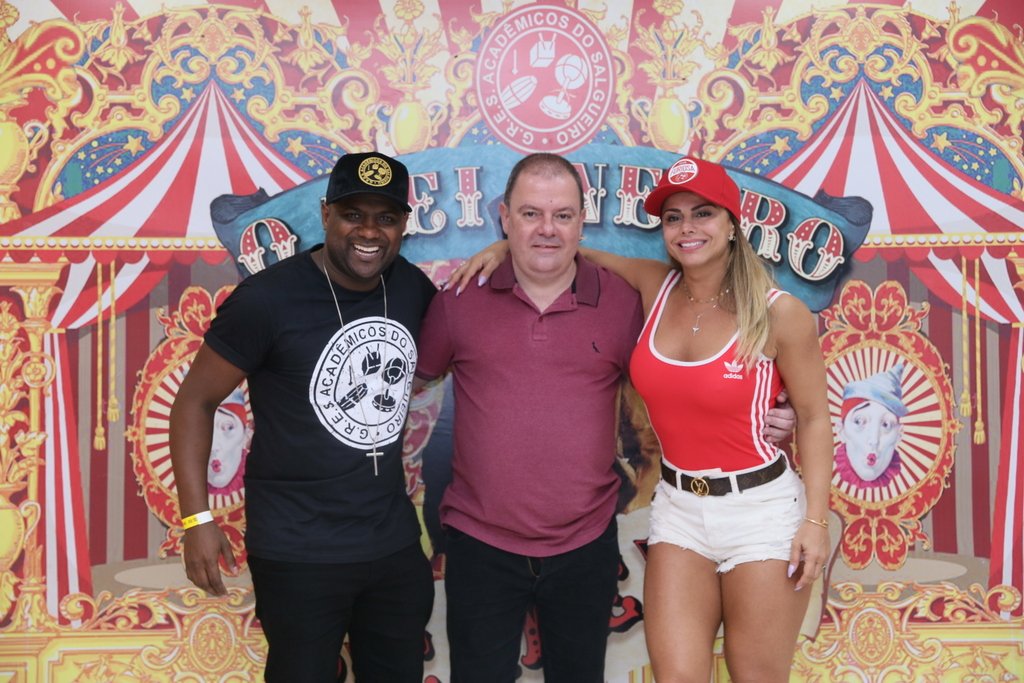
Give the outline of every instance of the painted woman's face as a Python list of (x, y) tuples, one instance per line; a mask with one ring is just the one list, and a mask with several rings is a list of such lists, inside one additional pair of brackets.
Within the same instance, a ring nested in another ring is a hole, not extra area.
[(245, 427), (237, 415), (227, 410), (218, 409), (215, 413), (213, 437), (207, 475), (208, 484), (213, 487), (222, 488), (229, 484), (240, 467), (247, 436)]
[(850, 464), (858, 476), (865, 481), (872, 481), (878, 478), (891, 463), (896, 451), (896, 446), (902, 435), (902, 427), (897, 416), (880, 403), (868, 400), (862, 403), (849, 412), (844, 419), (839, 431), (839, 437), (846, 445), (846, 451)]

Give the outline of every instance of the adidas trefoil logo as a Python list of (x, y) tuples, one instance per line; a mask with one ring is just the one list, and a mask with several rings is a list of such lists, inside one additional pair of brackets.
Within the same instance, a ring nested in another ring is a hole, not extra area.
[(726, 373), (723, 373), (723, 378), (730, 379), (736, 379), (743, 380), (743, 371), (744, 367), (742, 363), (734, 361), (733, 362), (725, 361), (724, 365), (727, 371)]

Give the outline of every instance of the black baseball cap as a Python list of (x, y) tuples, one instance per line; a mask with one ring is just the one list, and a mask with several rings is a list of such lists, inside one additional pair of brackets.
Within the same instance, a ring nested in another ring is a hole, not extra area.
[(408, 203), (409, 183), (409, 174), (404, 164), (384, 154), (376, 152), (345, 154), (338, 159), (330, 175), (324, 200), (326, 204), (330, 204), (349, 196), (359, 194), (375, 194), (391, 199), (408, 212), (412, 210)]

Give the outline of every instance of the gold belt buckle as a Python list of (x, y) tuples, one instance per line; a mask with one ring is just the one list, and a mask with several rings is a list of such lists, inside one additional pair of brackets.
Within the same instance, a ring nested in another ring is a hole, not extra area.
[(691, 492), (699, 497), (703, 497), (709, 495), (709, 486), (704, 477), (693, 477), (690, 483)]

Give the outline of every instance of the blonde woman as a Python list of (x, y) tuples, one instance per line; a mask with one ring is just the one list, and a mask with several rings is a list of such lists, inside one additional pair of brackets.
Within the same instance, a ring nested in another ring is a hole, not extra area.
[[(643, 204), (648, 213), (660, 217), (669, 263), (584, 250), (586, 257), (620, 275), (642, 294), (646, 322), (630, 363), (631, 380), (644, 400), (663, 450), (662, 477), (653, 500), (645, 585), (645, 635), (656, 681), (709, 681), (712, 669), (712, 650), (719, 627), (724, 626), (724, 654), (733, 681), (787, 681), (799, 631), (814, 581), (824, 570), (829, 546), (827, 521), (833, 445), (826, 395), (825, 370), (814, 318), (803, 302), (774, 288), (770, 275), (739, 228), (740, 191), (721, 165), (686, 156), (669, 168)], [(763, 434), (764, 419), (784, 385), (797, 415), (796, 441), (803, 478), (790, 469), (784, 456)], [(487, 273), (505, 249), (495, 244), (467, 263), (452, 282), (463, 286), (481, 268)]]

